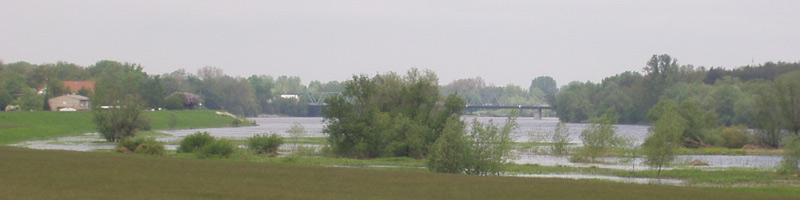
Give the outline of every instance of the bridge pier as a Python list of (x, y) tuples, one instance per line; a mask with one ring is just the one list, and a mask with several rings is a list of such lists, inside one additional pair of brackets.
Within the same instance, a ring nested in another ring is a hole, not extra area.
[(539, 109), (535, 109), (534, 115), (534, 119), (539, 120), (543, 119), (542, 118), (542, 110), (540, 107)]

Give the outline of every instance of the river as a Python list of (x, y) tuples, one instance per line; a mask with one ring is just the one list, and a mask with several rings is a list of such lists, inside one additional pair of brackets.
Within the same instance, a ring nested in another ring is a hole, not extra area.
[[(177, 141), (190, 134), (200, 131), (205, 131), (216, 137), (236, 139), (244, 139), (257, 134), (268, 133), (275, 133), (285, 137), (291, 137), (286, 131), (295, 123), (302, 124), (308, 133), (303, 137), (324, 137), (322, 118), (318, 117), (307, 118), (287, 117), (273, 117), (271, 118), (248, 118), (257, 122), (258, 126), (196, 129), (163, 131), (171, 136), (158, 137), (158, 141)], [(781, 156), (763, 156), (759, 155), (749, 156), (701, 155), (683, 155), (676, 158), (676, 163), (684, 163), (695, 160), (705, 161), (710, 165), (701, 167), (708, 169), (735, 167), (770, 168), (775, 167), (780, 163)], [(525, 152), (518, 152), (518, 156), (511, 161), (520, 164), (533, 164), (545, 166), (554, 166), (558, 165), (586, 167), (591, 166), (605, 168), (628, 169), (645, 169), (641, 163), (641, 159), (628, 160), (617, 158), (605, 158), (608, 162), (604, 164), (594, 164), (570, 163), (567, 156), (556, 156)], [(38, 149), (58, 149), (82, 151), (89, 151), (97, 149), (113, 149), (113, 145), (103, 144), (100, 136), (94, 132), (81, 136), (65, 137), (41, 141), (29, 141), (12, 145)], [(519, 127), (512, 132), (515, 142), (528, 142), (533, 138), (540, 142), (549, 142), (546, 136), (553, 132), (558, 122), (557, 118), (546, 118), (539, 120), (532, 118), (517, 118)], [(648, 134), (648, 126), (636, 125), (615, 125), (617, 135), (628, 139), (636, 144), (641, 144)], [(590, 126), (587, 124), (567, 123), (572, 143), (580, 143), (579, 134)], [(493, 122), (501, 127), (507, 119), (503, 117), (480, 117), (468, 116), (463, 118), (470, 123), (474, 118), (483, 123)], [(167, 147), (174, 149), (174, 144)]]

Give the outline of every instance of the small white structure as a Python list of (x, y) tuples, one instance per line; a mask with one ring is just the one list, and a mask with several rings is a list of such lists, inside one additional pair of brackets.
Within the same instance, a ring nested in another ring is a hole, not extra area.
[(280, 98), (288, 99), (292, 98), (290, 99), (299, 99), (299, 96), (295, 94), (283, 94), (279, 96), (281, 97)]

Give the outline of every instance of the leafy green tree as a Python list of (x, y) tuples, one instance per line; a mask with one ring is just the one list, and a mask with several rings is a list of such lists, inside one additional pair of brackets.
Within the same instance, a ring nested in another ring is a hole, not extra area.
[[(451, 95), (445, 102), (446, 106), (436, 106), (441, 97), (438, 88), (438, 79), (434, 73), (430, 71), (422, 72), (416, 69), (411, 69), (404, 77), (394, 73), (380, 74), (370, 78), (365, 75), (354, 76), (352, 80), (347, 81), (345, 90), (342, 95), (326, 99), (328, 106), (322, 110), (324, 120), (327, 125), (323, 131), (329, 135), (328, 139), (334, 153), (338, 155), (348, 157), (367, 158), (397, 156), (408, 156), (422, 159), (429, 152), (428, 148), (441, 134), (446, 119), (463, 109), (463, 101), (452, 99), (458, 97)], [(458, 102), (461, 105), (451, 105)]]
[(93, 119), (97, 127), (97, 129), (106, 140), (110, 142), (118, 142), (124, 138), (134, 138), (137, 131), (145, 129), (149, 126), (149, 122), (143, 114), (143, 107), (140, 100), (136, 94), (128, 94), (124, 99), (114, 100), (109, 108), (101, 108), (102, 103), (96, 102), (92, 103), (93, 108), (92, 110), (94, 118)]
[(548, 76), (540, 76), (533, 79), (531, 83), (529, 91), (534, 91), (535, 88), (543, 92), (545, 96), (545, 100), (548, 104), (552, 105), (556, 105), (556, 94), (558, 93), (558, 89), (556, 81), (552, 77)]
[(780, 116), (785, 120), (784, 127), (789, 130), (796, 136), (800, 136), (800, 71), (796, 71), (791, 73), (780, 76), (774, 82), (776, 102), (780, 109), (779, 110)]
[(583, 147), (580, 148), (578, 154), (573, 156), (571, 160), (575, 161), (598, 162), (598, 158), (607, 154), (612, 148), (624, 144), (624, 139), (616, 135), (616, 128), (612, 125), (616, 123), (618, 118), (614, 109), (610, 108), (599, 118), (593, 120), (593, 122), (588, 129), (582, 131), (580, 137), (583, 143)]
[(465, 124), (456, 116), (450, 117), (445, 125), (444, 130), (437, 140), (432, 144), (427, 164), (430, 170), (443, 173), (464, 173), (470, 175), (496, 175), (502, 172), (505, 165), (512, 156), (512, 151), (513, 139), (510, 134), (517, 126), (516, 119), (512, 114), (507, 120), (504, 126), (499, 127), (491, 121), (487, 124), (480, 123), (477, 119), (473, 120), (471, 131), (467, 133)]
[(37, 94), (35, 90), (31, 89), (22, 90), (21, 95), (19, 98), (11, 102), (10, 104), (19, 105), (21, 110), (28, 111), (41, 111), (44, 107), (44, 95)]
[(564, 87), (566, 88), (559, 93), (558, 94), (556, 112), (560, 120), (566, 122), (582, 122), (593, 116), (594, 108), (591, 101), (595, 85), (590, 82), (585, 83), (573, 82)]
[(473, 158), (470, 144), (464, 132), (466, 127), (462, 121), (455, 117), (451, 117), (447, 122), (441, 135), (432, 145), (428, 159), (427, 164), (428, 167), (431, 171), (443, 173), (464, 173)]
[(474, 160), (467, 168), (465, 173), (472, 175), (496, 175), (502, 172), (506, 163), (512, 158), (512, 152), (513, 139), (510, 135), (512, 131), (518, 127), (516, 120), (516, 113), (512, 113), (507, 119), (505, 124), (500, 128), (491, 121), (485, 125), (474, 119), (472, 123), (472, 128), (468, 138), (471, 143), (471, 155)]
[[(717, 128), (717, 114), (711, 111), (707, 112), (703, 112), (697, 104), (690, 100), (687, 100), (682, 103), (678, 111), (680, 115), (686, 122), (684, 131), (681, 135), (682, 141), (684, 141), (684, 146), (696, 148), (717, 145), (720, 143), (719, 138), (711, 131)], [(655, 107), (659, 107), (658, 103)]]
[(642, 145), (643, 152), (645, 155), (645, 164), (651, 167), (658, 169), (657, 176), (660, 176), (662, 168), (668, 164), (673, 160), (678, 149), (682, 144), (680, 140), (681, 132), (683, 134), (686, 121), (676, 112), (678, 106), (670, 100), (666, 100), (659, 103), (662, 104), (662, 110), (658, 113), (660, 115), (650, 129), (650, 134)]
[(164, 104), (165, 108), (169, 110), (180, 110), (185, 109), (184, 105), (185, 99), (185, 95), (182, 93), (173, 93), (173, 94), (169, 96), (165, 99)]
[(800, 140), (796, 135), (789, 136), (783, 144), (784, 154), (781, 165), (779, 172), (785, 174), (800, 174)]
[(553, 145), (551, 151), (552, 154), (559, 155), (565, 155), (569, 153), (567, 147), (570, 143), (570, 135), (568, 126), (563, 122), (559, 122), (556, 127), (551, 138)]

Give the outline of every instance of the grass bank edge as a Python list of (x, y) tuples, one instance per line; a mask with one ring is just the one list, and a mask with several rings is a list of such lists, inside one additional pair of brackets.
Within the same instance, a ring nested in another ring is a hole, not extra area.
[[(74, 136), (96, 131), (96, 127), (92, 120), (93, 116), (91, 112), (60, 112), (37, 111), (33, 112), (0, 112), (0, 145), (15, 143), (30, 140), (36, 140), (67, 136)], [(237, 118), (216, 114), (216, 111), (208, 110), (185, 110), (181, 111), (148, 111), (143, 114), (150, 120), (150, 125), (153, 130), (188, 129), (195, 128), (223, 127), (228, 126)], [(248, 120), (239, 119), (242, 127), (252, 125)]]

